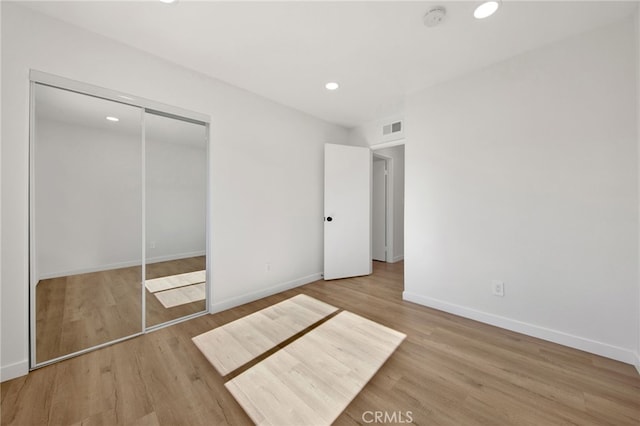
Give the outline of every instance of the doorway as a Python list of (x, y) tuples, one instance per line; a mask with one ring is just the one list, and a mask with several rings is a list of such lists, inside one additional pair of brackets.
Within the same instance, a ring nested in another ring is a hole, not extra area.
[(387, 236), (388, 208), (388, 204), (387, 200), (388, 194), (388, 171), (390, 158), (374, 154), (372, 166), (372, 247), (371, 251), (372, 255), (372, 260), (377, 261), (387, 262), (387, 251), (388, 240)]
[(378, 149), (373, 148), (372, 171), (372, 260), (390, 263), (402, 261), (404, 257), (404, 143), (399, 145)]

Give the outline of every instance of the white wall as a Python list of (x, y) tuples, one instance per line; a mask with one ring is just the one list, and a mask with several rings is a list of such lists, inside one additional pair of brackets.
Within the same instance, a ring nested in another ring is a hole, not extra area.
[[(635, 14), (636, 20), (635, 19), (636, 41), (636, 68), (637, 110), (637, 118), (636, 120), (637, 124), (638, 150), (638, 162), (640, 165), (640, 7), (638, 7)], [(636, 353), (636, 368), (640, 374), (640, 307), (638, 310), (638, 337)], [(639, 306), (640, 304), (640, 280), (639, 278), (638, 286), (638, 290)], [(640, 180), (640, 171), (638, 177)], [(640, 234), (638, 239), (640, 243)], [(640, 260), (638, 263), (640, 269)], [(639, 190), (640, 188), (640, 182), (639, 184)], [(639, 197), (639, 203), (640, 201), (640, 195)], [(640, 210), (640, 204), (638, 208)], [(640, 272), (639, 277), (640, 279)]]
[[(4, 177), (3, 164), (3, 158), (2, 129), (2, 106), (3, 102), (0, 102), (0, 321), (5, 324), (5, 316), (3, 312), (3, 302), (2, 304), (4, 290), (3, 289), (3, 275), (1, 272), (3, 269), (3, 247), (4, 235), (2, 229), (3, 217), (3, 185), (1, 184)], [(2, 351), (0, 347), (0, 381), (2, 381), (2, 366), (4, 366)], [(2, 6), (0, 2), (0, 35), (2, 34), (3, 28), (2, 21), (3, 19)], [(2, 98), (2, 83), (3, 73), (2, 68), (0, 65), (0, 98)], [(23, 368), (18, 365), (18, 368), (13, 371), (7, 371), (7, 373), (19, 374), (22, 372), (16, 370)], [(3, 342), (3, 331), (0, 324), (0, 344)], [(0, 38), (0, 62), (3, 47)]]
[[(636, 116), (635, 32), (631, 18), (622, 22), (538, 49), (411, 96), (407, 102), (405, 280), (405, 299), (632, 363), (638, 343), (638, 148)], [(505, 281), (505, 297), (491, 295), (491, 280)]]
[(384, 125), (404, 119), (404, 114), (397, 114), (395, 115), (386, 117), (368, 122), (353, 128), (349, 132), (349, 143), (356, 146), (365, 146), (374, 147), (377, 145), (388, 144), (393, 145), (393, 143), (401, 143), (404, 138), (406, 127), (406, 121), (404, 124), (404, 128), (401, 134), (395, 135), (395, 134), (384, 136), (382, 130)]
[(206, 185), (207, 181), (206, 130), (205, 126), (164, 117), (147, 114), (145, 118), (145, 164), (146, 178), (145, 182), (146, 220), (146, 262), (151, 263), (195, 256), (204, 254), (206, 247)]
[(35, 227), (37, 270), (39, 279), (141, 264), (141, 196), (141, 143), (140, 134), (112, 133), (97, 129), (55, 121), (38, 119), (35, 134)]
[[(212, 309), (221, 309), (319, 278), (322, 270), (322, 212), (323, 146), (325, 142), (346, 143), (347, 130), (322, 121), (102, 37), (24, 9), (18, 5), (2, 2), (2, 203), (2, 340), (1, 344), (2, 380), (26, 373), (28, 354), (28, 165), (29, 94), (28, 72), (31, 68), (211, 115), (211, 193)], [(266, 270), (266, 262), (271, 263), (271, 271)]]
[[(127, 131), (109, 130), (39, 117), (35, 127), (35, 212), (36, 268), (38, 279), (43, 279), (141, 264), (142, 210), (141, 130)], [(157, 116), (149, 115), (145, 121), (147, 246), (146, 261), (150, 263), (201, 255), (205, 253), (206, 187), (206, 135), (204, 126)], [(156, 120), (175, 122), (174, 127), (194, 126), (199, 132), (191, 130), (168, 132), (167, 125)], [(133, 120), (140, 121), (140, 111), (133, 110)], [(121, 122), (125, 112), (120, 110)], [(198, 139), (185, 142), (183, 138)]]

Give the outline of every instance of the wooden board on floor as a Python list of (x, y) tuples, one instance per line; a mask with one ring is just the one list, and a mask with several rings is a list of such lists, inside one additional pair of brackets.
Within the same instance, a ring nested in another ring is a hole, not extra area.
[(224, 384), (257, 425), (330, 425), (356, 396), (406, 337), (404, 334), (344, 310), (334, 317), (228, 382)]
[(194, 284), (203, 283), (206, 281), (206, 270), (185, 273), (161, 277), (159, 278), (149, 279), (145, 281), (145, 285), (148, 290), (153, 293), (170, 289)]
[(197, 336), (192, 339), (195, 344), (221, 375), (225, 376), (233, 371), (334, 312), (337, 308), (306, 295), (300, 294), (291, 298)]
[(157, 292), (153, 293), (153, 294), (162, 304), (165, 308), (169, 308), (194, 302), (206, 299), (206, 287), (205, 283), (200, 283)]

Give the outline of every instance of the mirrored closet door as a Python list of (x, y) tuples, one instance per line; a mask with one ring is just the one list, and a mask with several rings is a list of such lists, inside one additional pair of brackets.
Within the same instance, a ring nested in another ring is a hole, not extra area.
[(146, 249), (145, 264), (146, 286), (146, 325), (150, 327), (205, 310), (206, 278), (206, 207), (207, 159), (206, 127), (201, 124), (147, 111), (145, 115), (145, 127)]
[[(141, 109), (127, 105), (47, 86), (35, 84), (32, 193), (32, 227), (35, 247), (32, 253), (32, 272), (35, 276), (36, 362), (40, 363), (141, 332), (143, 327), (140, 283), (142, 276), (142, 231), (141, 226), (142, 204), (142, 146)], [(118, 118), (117, 122), (105, 118)]]
[[(30, 213), (31, 368), (37, 367), (204, 313), (207, 308), (206, 214), (207, 196), (207, 123), (160, 110), (138, 105), (105, 98), (103, 88), (98, 96), (32, 81)], [(79, 83), (83, 89), (92, 88)]]

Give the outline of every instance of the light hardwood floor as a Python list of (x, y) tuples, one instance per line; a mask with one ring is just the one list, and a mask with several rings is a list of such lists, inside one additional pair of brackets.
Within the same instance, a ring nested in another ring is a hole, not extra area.
[(640, 377), (632, 366), (451, 315), (400, 300), (403, 285), (402, 264), (375, 264), (373, 276), (310, 284), (214, 315), (207, 315), (34, 371), (27, 376), (3, 383), (1, 389), (2, 425), (105, 425), (128, 424), (153, 425), (187, 425), (250, 424), (250, 420), (224, 386), (224, 381), (191, 341), (192, 337), (302, 292), (335, 306), (348, 310), (407, 334), (407, 338), (335, 422), (339, 425), (362, 424), (371, 419), (369, 412), (385, 411), (389, 414), (410, 412), (414, 423), (424, 425), (634, 425), (640, 424)]
[(302, 332), (316, 323), (337, 311), (337, 308), (303, 294), (299, 294), (291, 298), (197, 336), (192, 339), (194, 343), (222, 376), (227, 375), (282, 343)]
[[(41, 280), (36, 288), (36, 361), (43, 362), (64, 355), (141, 332), (141, 266), (133, 267)], [(146, 290), (147, 326), (154, 325), (205, 310), (205, 301), (200, 301), (169, 308), (165, 308), (154, 295)], [(151, 279), (205, 269), (205, 256), (157, 263), (147, 265), (147, 278)]]

